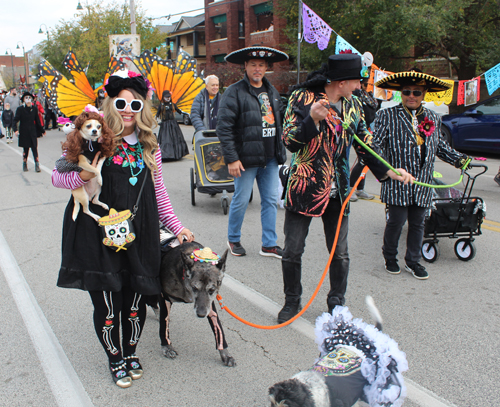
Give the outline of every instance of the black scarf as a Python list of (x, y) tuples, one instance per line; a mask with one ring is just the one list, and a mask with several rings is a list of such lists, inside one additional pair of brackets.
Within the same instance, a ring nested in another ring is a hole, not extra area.
[(220, 97), (218, 92), (211, 101), (207, 90), (205, 93), (205, 114), (207, 118), (208, 125), (208, 129), (212, 130), (216, 128), (217, 122), (217, 117), (219, 105)]

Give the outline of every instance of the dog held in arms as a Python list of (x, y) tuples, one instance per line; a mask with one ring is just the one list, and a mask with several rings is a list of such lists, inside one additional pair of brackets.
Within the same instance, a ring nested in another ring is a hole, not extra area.
[(207, 318), (215, 337), (216, 347), (224, 365), (231, 367), (236, 365), (234, 358), (229, 354), (224, 332), (216, 309), (215, 302), (224, 274), (228, 250), (220, 257), (209, 249), (196, 242), (186, 242), (180, 245), (176, 237), (163, 227), (160, 227), (160, 240), (162, 251), (162, 257), (160, 275), (162, 291), (159, 301), (160, 338), (163, 355), (168, 358), (175, 358), (178, 354), (173, 347), (169, 331), (171, 308), (173, 302), (194, 303), (194, 311), (198, 318)]
[[(100, 114), (86, 106), (86, 110), (75, 119), (74, 124), (74, 130), (69, 133), (66, 140), (62, 145), (65, 156), (61, 157), (56, 163), (56, 169), (60, 172), (76, 171), (86, 170), (97, 175), (83, 186), (72, 190), (72, 194), (74, 199), (74, 208), (72, 216), (73, 220), (76, 220), (81, 206), (84, 213), (98, 221), (100, 217), (89, 210), (89, 201), (106, 209), (109, 209), (105, 203), (99, 201), (99, 197), (102, 185), (101, 168), (106, 158), (112, 156), (116, 146), (116, 142), (113, 133)], [(98, 153), (99, 155), (96, 168), (92, 164)]]
[(352, 407), (359, 399), (373, 407), (400, 407), (407, 393), (401, 373), (408, 369), (406, 355), (400, 351), (396, 342), (387, 335), (381, 332), (382, 326), (382, 319), (371, 297), (367, 297), (366, 301), (369, 311), (376, 321), (376, 326), (370, 325), (359, 319), (353, 319), (347, 307), (336, 306), (331, 314), (325, 313), (317, 318), (315, 330), (316, 339), (320, 352), (320, 357), (310, 370), (300, 372), (290, 379), (275, 384), (269, 388), (269, 396), (272, 407)]

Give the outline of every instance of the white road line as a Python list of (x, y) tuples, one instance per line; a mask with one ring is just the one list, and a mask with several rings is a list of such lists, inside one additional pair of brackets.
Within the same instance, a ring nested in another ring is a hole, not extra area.
[[(246, 286), (226, 273), (223, 280), (223, 286), (229, 289), (238, 295), (242, 297), (271, 316), (276, 316), (282, 307), (275, 302), (255, 290)], [(458, 407), (453, 404), (443, 399), (427, 389), (406, 378), (405, 379), (405, 384), (407, 388), (407, 398), (422, 407)], [(315, 337), (314, 332), (314, 325), (305, 319), (301, 317), (288, 326), (314, 341)]]
[(89, 407), (94, 406), (85, 390), (59, 342), (37, 302), (18, 265), (3, 235), (0, 230), (0, 266), (9, 286), (18, 309), (23, 319), (36, 351), (42, 367), (58, 406), (63, 407)]

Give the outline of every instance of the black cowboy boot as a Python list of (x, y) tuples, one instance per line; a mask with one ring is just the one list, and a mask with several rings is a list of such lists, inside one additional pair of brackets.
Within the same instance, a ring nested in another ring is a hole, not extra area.
[(28, 161), (23, 161), (23, 172), (27, 172), (28, 171), (27, 162)]
[(41, 172), (40, 166), (38, 161), (36, 161), (35, 164), (35, 171), (37, 172)]

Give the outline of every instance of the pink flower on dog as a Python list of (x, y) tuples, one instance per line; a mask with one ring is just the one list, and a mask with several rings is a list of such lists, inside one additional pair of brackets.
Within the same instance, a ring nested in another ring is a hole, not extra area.
[(124, 160), (122, 156), (114, 156), (112, 160), (114, 164), (120, 165), (122, 164)]

